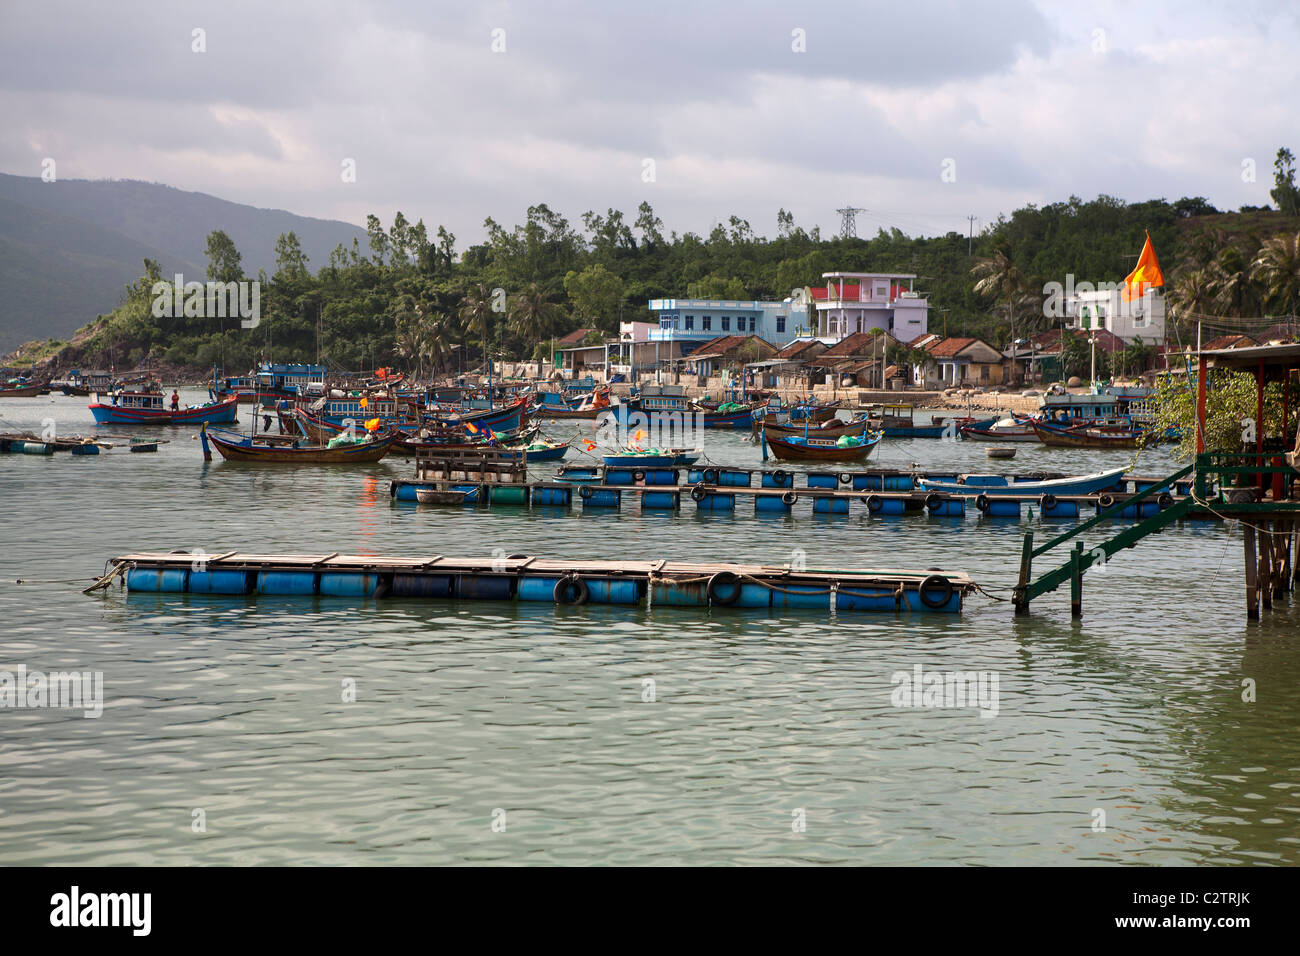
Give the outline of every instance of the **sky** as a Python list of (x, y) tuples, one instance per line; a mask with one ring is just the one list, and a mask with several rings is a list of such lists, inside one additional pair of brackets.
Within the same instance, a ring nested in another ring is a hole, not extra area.
[(1288, 0), (1222, 3), (1013, 0), (894, 0), (513, 2), (181, 0), (148, 3), (129, 0), (5, 0), (0, 7), (0, 172), (39, 176), (50, 158), (60, 179), (145, 179), (249, 204), (362, 224), (370, 212), (389, 223), (395, 211), (456, 233), (459, 249), (483, 239), (485, 216), (507, 225), (523, 221), (527, 206), (544, 202), (578, 225), (585, 210), (622, 209), (630, 221), (640, 201), (649, 201), (669, 231), (705, 233), (736, 214), (761, 235), (775, 236), (777, 209), (791, 210), (799, 226), (837, 232), (840, 206), (859, 206), (858, 235), (895, 227), (912, 236), (978, 230), (1014, 208), (1106, 193), (1130, 201), (1203, 195), (1220, 208), (1267, 204), (1276, 149), (1300, 150), (1300, 3)]

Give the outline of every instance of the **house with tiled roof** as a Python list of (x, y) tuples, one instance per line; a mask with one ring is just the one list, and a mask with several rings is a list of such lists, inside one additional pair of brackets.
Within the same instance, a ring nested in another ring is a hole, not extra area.
[(580, 328), (561, 337), (555, 341), (555, 348), (557, 349), (577, 347), (582, 345), (589, 334), (598, 330), (590, 328)]
[(978, 338), (954, 337), (932, 340), (921, 346), (933, 361), (916, 368), (917, 378), (925, 387), (938, 389), (954, 387), (992, 386), (1002, 385), (1005, 365), (1004, 356), (997, 349)]
[(757, 335), (734, 335), (718, 337), (702, 344), (684, 360), (693, 366), (697, 379), (704, 380), (725, 368), (739, 368), (745, 364), (774, 358), (777, 354), (777, 347)]
[(1227, 334), (1215, 338), (1202, 344), (1202, 349), (1207, 350), (1231, 349), (1256, 346), (1260, 343), (1249, 335), (1241, 334)]

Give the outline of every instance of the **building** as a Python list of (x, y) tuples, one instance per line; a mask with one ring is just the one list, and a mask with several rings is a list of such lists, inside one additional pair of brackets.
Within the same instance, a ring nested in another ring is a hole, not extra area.
[(921, 346), (933, 358), (933, 363), (916, 367), (917, 380), (927, 388), (994, 386), (1002, 384), (1004, 373), (1004, 356), (996, 348), (977, 338), (954, 337), (929, 341)]
[(1149, 345), (1160, 345), (1164, 343), (1166, 331), (1164, 297), (1159, 289), (1148, 289), (1141, 298), (1131, 302), (1123, 300), (1123, 284), (1108, 283), (1116, 288), (1074, 292), (1066, 295), (1064, 300), (1067, 328), (1089, 332), (1104, 330), (1124, 340), (1139, 340)]
[(756, 335), (721, 336), (703, 344), (689, 355), (688, 361), (693, 367), (698, 380), (703, 381), (725, 370), (735, 370), (749, 363), (773, 359), (778, 351), (774, 345)]
[(649, 310), (658, 314), (657, 327), (650, 329), (649, 340), (671, 342), (680, 346), (680, 355), (688, 356), (702, 345), (721, 336), (738, 335), (755, 335), (779, 347), (801, 334), (808, 334), (810, 325), (807, 306), (789, 297), (782, 301), (704, 299), (658, 299), (648, 301)]
[(825, 286), (811, 288), (816, 315), (811, 336), (835, 343), (855, 334), (867, 332), (874, 328), (882, 329), (900, 341), (909, 342), (928, 332), (928, 299), (914, 291), (915, 274), (832, 272), (823, 274)]

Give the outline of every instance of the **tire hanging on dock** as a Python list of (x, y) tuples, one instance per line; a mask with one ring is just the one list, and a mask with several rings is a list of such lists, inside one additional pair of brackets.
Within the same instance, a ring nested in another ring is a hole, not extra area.
[(928, 510), (932, 512), (939, 510), (943, 504), (942, 496), (937, 492), (932, 492), (926, 496), (925, 503)]
[(989, 500), (987, 494), (982, 493), (977, 496), (975, 503), (977, 509), (981, 512), (987, 512), (989, 508)]
[(1040, 507), (1045, 510), (1053, 509), (1058, 505), (1058, 499), (1053, 494), (1044, 494), (1040, 499)]
[[(931, 574), (923, 580), (918, 588), (918, 595), (922, 603), (933, 610), (945, 608), (955, 592), (951, 581), (946, 576), (939, 574)], [(936, 588), (940, 589), (941, 598), (932, 597), (932, 590)]]
[(590, 590), (586, 581), (575, 573), (569, 573), (560, 578), (556, 583), (553, 592), (554, 601), (558, 605), (570, 605), (574, 606), (586, 604), (590, 596)]
[(798, 501), (798, 495), (793, 490), (789, 490), (782, 495), (781, 500), (786, 506), (792, 506)]
[(707, 495), (704, 483), (700, 482), (693, 486), (690, 495), (693, 501), (699, 503), (703, 501)]
[(708, 582), (706, 592), (710, 606), (732, 606), (739, 600), (742, 590), (741, 580), (736, 573), (728, 571), (721, 571), (712, 575)]
[(870, 512), (880, 512), (883, 506), (883, 502), (879, 495), (875, 494), (870, 494), (865, 501)]

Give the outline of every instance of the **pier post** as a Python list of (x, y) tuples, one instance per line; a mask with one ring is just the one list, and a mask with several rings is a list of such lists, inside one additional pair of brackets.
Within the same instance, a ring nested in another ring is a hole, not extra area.
[(1013, 594), (1013, 601), (1016, 615), (1027, 615), (1029, 611), (1029, 600), (1027, 591), (1031, 567), (1033, 544), (1033, 531), (1025, 532), (1022, 548), (1022, 554), (1018, 582)]
[(1263, 608), (1272, 609), (1273, 583), (1273, 572), (1271, 546), (1271, 538), (1267, 521), (1262, 521), (1258, 530), (1258, 535), (1260, 590)]
[(1248, 619), (1257, 620), (1259, 615), (1257, 581), (1255, 527), (1247, 522), (1242, 523), (1245, 571), (1246, 605)]
[(1082, 581), (1083, 571), (1082, 567), (1083, 545), (1082, 541), (1077, 541), (1070, 557), (1071, 583), (1071, 618), (1082, 618)]

